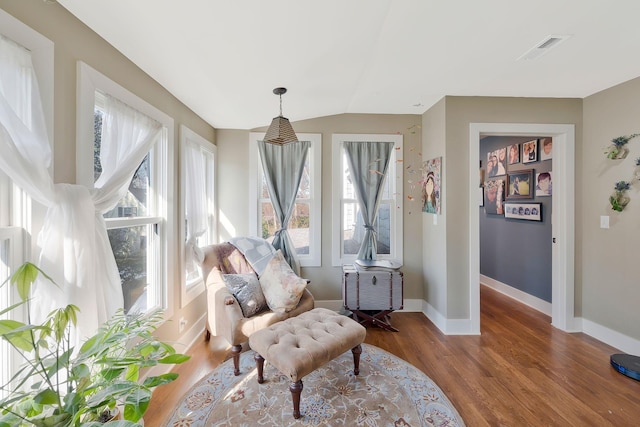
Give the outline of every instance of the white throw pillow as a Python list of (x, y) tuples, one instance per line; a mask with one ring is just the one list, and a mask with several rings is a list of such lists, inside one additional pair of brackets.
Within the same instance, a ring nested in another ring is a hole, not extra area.
[(267, 304), (272, 311), (281, 313), (290, 311), (296, 308), (307, 285), (307, 281), (296, 275), (284, 258), (279, 249), (268, 264), (265, 270), (259, 279)]

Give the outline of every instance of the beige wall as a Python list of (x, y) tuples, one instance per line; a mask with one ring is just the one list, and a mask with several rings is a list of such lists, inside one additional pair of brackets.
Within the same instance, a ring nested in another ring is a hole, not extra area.
[[(640, 340), (640, 311), (638, 307), (640, 300), (640, 264), (638, 256), (640, 252), (640, 184), (636, 179), (627, 193), (631, 200), (624, 212), (614, 212), (607, 201), (616, 182), (622, 180), (631, 181), (636, 168), (635, 161), (640, 155), (640, 137), (631, 140), (627, 146), (630, 152), (625, 160), (608, 160), (604, 154), (605, 149), (613, 138), (640, 132), (640, 77), (593, 95), (584, 99), (584, 141), (582, 153), (582, 170), (577, 181), (584, 190), (583, 202), (576, 211), (582, 213), (583, 222), (577, 228), (577, 234), (582, 237), (580, 252), (582, 259), (580, 275), (582, 282), (583, 318)], [(600, 216), (610, 216), (610, 229), (600, 229)]]
[[(469, 171), (469, 123), (521, 123), (576, 124), (576, 151), (580, 153), (582, 145), (582, 99), (517, 98), (487, 97), (455, 97), (447, 96), (445, 100), (445, 125), (446, 143), (444, 164), (446, 185), (445, 198), (446, 234), (432, 236), (436, 241), (434, 245), (446, 248), (446, 266), (440, 266), (446, 270), (446, 302), (446, 307), (437, 307), (438, 311), (449, 319), (469, 319), (469, 289), (468, 282), (469, 272), (468, 259), (469, 225), (469, 191), (475, 189), (469, 189), (469, 173), (478, 174), (477, 170)], [(443, 108), (438, 104), (423, 115), (423, 127), (431, 120), (432, 110)], [(579, 177), (582, 170), (580, 160), (576, 159), (576, 172)], [(581, 198), (580, 185), (576, 190), (576, 199), (579, 206)], [(427, 281), (426, 295), (430, 295), (432, 286)], [(438, 295), (442, 294), (441, 284), (436, 283)], [(576, 216), (576, 227), (581, 222), (581, 214)], [(576, 259), (576, 269), (580, 268), (582, 260)], [(580, 288), (580, 284), (576, 282), (576, 288)], [(425, 234), (424, 239), (431, 238)], [(424, 145), (429, 146), (429, 140)]]
[[(76, 65), (78, 60), (84, 62), (173, 118), (175, 126), (175, 170), (179, 171), (178, 162), (180, 125), (184, 124), (205, 138), (213, 142), (215, 137), (215, 130), (170, 94), (160, 85), (95, 33), (79, 21), (60, 5), (39, 0), (0, 0), (0, 8), (5, 11), (54, 42), (54, 182), (76, 183)], [(172, 295), (174, 312), (173, 321), (163, 325), (159, 332), (163, 339), (174, 340), (178, 338), (178, 318), (185, 317), (189, 325), (193, 325), (206, 309), (203, 299), (198, 299), (183, 309), (180, 309), (180, 299), (179, 286), (175, 286), (176, 292)], [(180, 251), (179, 243), (180, 239), (176, 239), (176, 246), (171, 253), (174, 262), (179, 262), (178, 255)], [(179, 200), (179, 179), (174, 190), (175, 200)], [(176, 268), (176, 276), (169, 279), (178, 284), (180, 271)], [(177, 205), (174, 214), (176, 231), (178, 224)]]
[[(331, 156), (332, 134), (343, 133), (404, 134), (404, 166), (416, 161), (421, 150), (421, 137), (419, 127), (421, 119), (419, 115), (342, 114), (291, 123), (297, 133), (322, 133), (322, 267), (303, 267), (301, 274), (311, 280), (310, 289), (317, 300), (341, 300), (341, 268), (331, 266), (331, 189), (332, 183)], [(248, 156), (249, 131), (225, 130), (218, 130), (217, 135), (218, 154), (220, 159), (218, 181), (218, 204), (221, 210), (221, 239), (231, 238), (230, 230), (235, 230), (236, 235), (247, 234), (249, 229), (249, 206), (247, 172), (246, 167)], [(404, 248), (404, 299), (423, 299), (422, 278), (422, 229), (419, 188), (412, 188), (408, 182), (409, 177), (405, 175), (403, 180), (404, 186)], [(415, 201), (409, 201), (408, 195), (414, 196)]]
[[(420, 213), (423, 225), (423, 254), (424, 298), (430, 306), (443, 316), (447, 317), (447, 271), (445, 267), (447, 263), (447, 242), (446, 238), (447, 218), (447, 191), (449, 184), (447, 179), (443, 179), (441, 195), (441, 214), (437, 215), (433, 214)], [(427, 160), (438, 157), (442, 157), (442, 177), (446, 178), (447, 165), (446, 146), (446, 99), (443, 98), (425, 113), (422, 118), (422, 147), (423, 159)]]

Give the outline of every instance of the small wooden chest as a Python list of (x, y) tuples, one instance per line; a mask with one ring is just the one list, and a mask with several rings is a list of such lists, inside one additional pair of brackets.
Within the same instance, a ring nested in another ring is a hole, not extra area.
[(348, 264), (343, 266), (343, 302), (346, 309), (353, 310), (397, 310), (403, 308), (403, 275), (401, 271), (390, 269), (360, 269), (356, 265)]

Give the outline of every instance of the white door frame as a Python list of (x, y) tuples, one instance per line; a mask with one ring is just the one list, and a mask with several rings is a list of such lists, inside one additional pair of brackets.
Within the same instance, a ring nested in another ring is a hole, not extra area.
[(553, 136), (553, 155), (552, 234), (553, 241), (552, 246), (552, 325), (564, 331), (575, 332), (577, 323), (574, 313), (574, 285), (575, 231), (574, 227), (575, 207), (575, 126), (568, 124), (527, 124), (505, 123), (470, 123), (469, 146), (469, 291), (471, 333), (480, 334), (480, 314), (479, 217), (476, 213), (478, 204), (477, 192), (473, 191), (478, 185), (478, 177), (480, 138), (488, 135), (505, 136)]

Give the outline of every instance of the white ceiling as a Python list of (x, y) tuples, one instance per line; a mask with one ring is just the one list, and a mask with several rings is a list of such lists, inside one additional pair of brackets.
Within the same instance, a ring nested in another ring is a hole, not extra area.
[[(444, 96), (584, 97), (640, 75), (640, 0), (224, 0), (59, 0), (59, 2), (215, 128), (249, 129), (267, 125), (279, 112), (278, 97), (271, 91), (281, 85), (290, 90), (283, 97), (283, 114), (292, 121), (343, 113), (421, 114)], [(552, 34), (573, 36), (535, 61), (516, 59)]]

